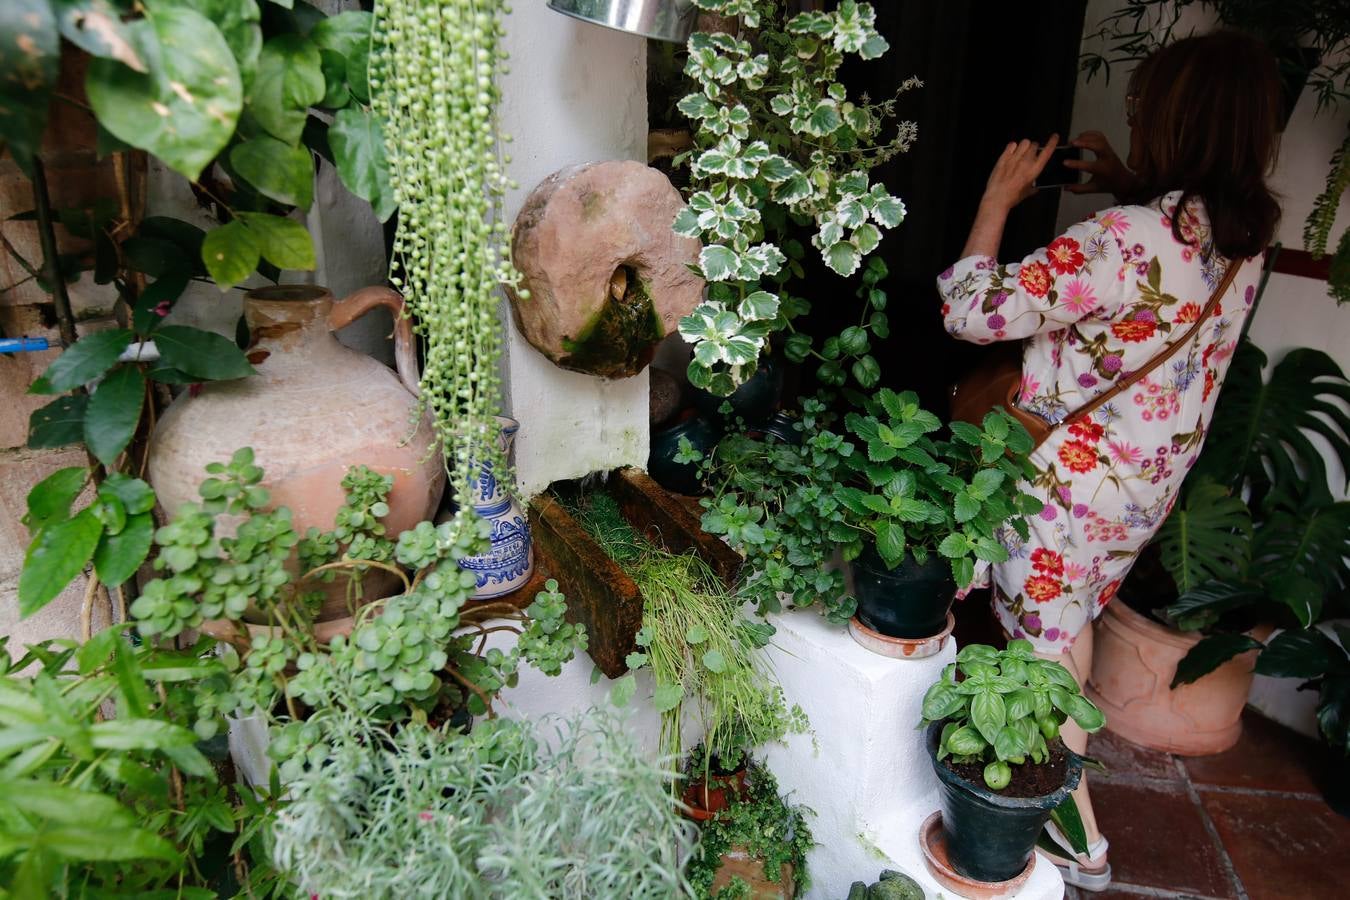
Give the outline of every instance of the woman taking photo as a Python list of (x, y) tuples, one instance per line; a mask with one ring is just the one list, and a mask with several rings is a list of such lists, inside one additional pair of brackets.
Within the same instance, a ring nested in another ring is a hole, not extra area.
[[(994, 167), (960, 261), (938, 278), (946, 327), (954, 337), (973, 342), (1023, 341), (1019, 407), (1054, 426), (1031, 458), (1037, 474), (1027, 489), (1046, 503), (1025, 544), (1009, 530), (1004, 539), (1012, 558), (992, 570), (994, 611), (1008, 635), (1031, 641), (1041, 655), (1062, 661), (1082, 684), (1091, 671), (1092, 625), (1172, 507), (1183, 479), (1197, 456), (1259, 280), (1262, 254), (1272, 238), (1281, 211), (1265, 180), (1275, 161), (1279, 93), (1275, 62), (1260, 40), (1222, 31), (1178, 41), (1143, 60), (1132, 77), (1126, 106), (1131, 146), (1123, 164), (1101, 134), (1088, 132), (1072, 143), (1094, 152), (1096, 159), (1067, 163), (1092, 177), (1071, 192), (1110, 191), (1123, 204), (1100, 211), (1018, 263), (1000, 264), (996, 258), (1008, 211), (1030, 195), (1058, 139), (1041, 148), (1027, 141), (1008, 145)], [(1106, 840), (1098, 833), (1085, 782), (1075, 794), (1089, 837), (1090, 853), (1075, 857), (1061, 835), (1051, 834), (1065, 850), (1056, 861), (1070, 883), (1100, 891), (1110, 882)], [(1146, 376), (1093, 407), (1093, 402), (1170, 351)], [(1069, 721), (1062, 732), (1067, 745), (1082, 753), (1087, 737)]]

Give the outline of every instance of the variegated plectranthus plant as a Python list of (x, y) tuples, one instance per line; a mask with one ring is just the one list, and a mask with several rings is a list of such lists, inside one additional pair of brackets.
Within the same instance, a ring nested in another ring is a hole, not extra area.
[[(883, 230), (898, 226), (906, 214), (903, 202), (869, 179), (868, 169), (907, 149), (917, 133), (912, 121), (889, 127), (895, 99), (872, 104), (865, 95), (854, 101), (836, 75), (848, 54), (874, 60), (889, 48), (874, 28), (875, 12), (870, 4), (844, 0), (831, 12), (806, 12), (787, 17), (783, 0), (695, 0), (700, 9), (736, 18), (738, 34), (696, 32), (689, 40), (685, 72), (700, 88), (682, 99), (678, 107), (695, 124), (691, 196), (674, 223), (675, 232), (704, 241), (699, 265), (710, 286), (707, 299), (680, 322), (680, 332), (695, 348), (688, 375), (693, 385), (726, 396), (753, 374), (770, 335), (787, 329), (784, 355), (797, 363), (816, 356), (822, 381), (837, 388), (847, 383), (849, 371), (862, 388), (874, 387), (880, 370), (870, 351), (870, 336), (886, 337), (885, 292), (874, 286), (864, 292), (860, 324), (816, 347), (811, 336), (794, 330), (791, 321), (811, 308), (808, 299), (789, 293), (794, 278), (801, 278), (806, 250), (789, 229), (814, 225), (811, 242), (830, 269), (844, 277), (853, 276), (881, 241)], [(912, 78), (900, 90), (921, 85)]]

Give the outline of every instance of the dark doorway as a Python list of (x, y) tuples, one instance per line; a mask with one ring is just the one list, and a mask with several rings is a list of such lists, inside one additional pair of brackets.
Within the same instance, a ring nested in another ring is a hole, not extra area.
[[(944, 331), (934, 282), (938, 273), (958, 258), (993, 162), (1008, 141), (1026, 137), (1044, 141), (1053, 131), (1068, 137), (1086, 1), (1002, 4), (961, 0), (938, 3), (904, 0), (877, 4), (878, 27), (892, 48), (881, 60), (860, 64), (844, 75), (853, 93), (864, 90), (874, 99), (890, 97), (904, 80), (917, 74), (925, 87), (902, 95), (897, 110), (900, 118), (918, 122), (918, 138), (909, 152), (874, 170), (873, 176), (906, 202), (908, 219), (886, 237), (879, 250), (891, 273), (887, 283), (891, 336), (876, 349), (886, 386), (919, 391), (925, 406), (945, 415), (948, 386), (978, 362), (984, 349), (951, 339)], [(1060, 193), (1047, 191), (1017, 207), (1010, 219), (1001, 250), (1002, 260), (1016, 259), (1052, 240)], [(826, 319), (854, 312), (846, 304), (816, 303), (814, 315), (820, 327), (807, 326), (815, 334), (838, 333)]]

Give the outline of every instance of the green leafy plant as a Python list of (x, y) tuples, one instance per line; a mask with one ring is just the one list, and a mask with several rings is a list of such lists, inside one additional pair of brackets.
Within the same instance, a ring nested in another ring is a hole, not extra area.
[[(677, 106), (693, 122), (695, 147), (689, 157), (692, 175), (689, 204), (674, 221), (675, 232), (704, 241), (698, 268), (710, 284), (708, 299), (680, 322), (680, 333), (695, 346), (688, 373), (691, 384), (724, 397), (753, 374), (772, 333), (793, 329), (790, 321), (811, 308), (808, 299), (788, 293), (788, 282), (803, 277), (804, 246), (791, 233), (796, 226), (814, 226), (811, 241), (826, 265), (841, 276), (851, 277), (879, 244), (884, 230), (897, 227), (905, 217), (904, 203), (870, 180), (866, 170), (909, 148), (917, 133), (913, 123), (901, 122), (891, 138), (881, 133), (893, 115), (893, 102), (851, 101), (837, 73), (849, 55), (870, 61), (889, 47), (875, 29), (872, 5), (845, 0), (836, 9), (792, 14), (778, 0), (696, 0), (700, 9), (738, 17), (742, 35), (698, 32), (690, 36), (685, 71), (695, 87)], [(824, 352), (813, 351), (811, 336), (797, 332), (790, 337), (792, 358), (820, 357), (826, 382), (840, 385), (847, 379), (843, 364), (853, 358), (852, 373), (865, 389), (876, 385), (880, 370), (868, 347), (868, 330), (882, 337), (887, 330), (884, 295), (870, 293), (880, 274), (874, 274), (864, 304), (864, 324), (847, 330)], [(902, 90), (921, 85), (914, 78)]]
[[(1303, 237), (1305, 248), (1318, 260), (1326, 256), (1336, 215), (1341, 199), (1350, 187), (1350, 133), (1345, 140), (1334, 152), (1329, 162), (1329, 172), (1324, 189), (1315, 199), (1313, 207), (1305, 223)], [(1350, 228), (1339, 237), (1332, 257), (1328, 279), (1328, 289), (1339, 304), (1350, 302)]]
[[(463, 707), (473, 715), (489, 713), (496, 691), (515, 683), (522, 660), (552, 675), (587, 642), (583, 628), (564, 622), (565, 602), (552, 581), (523, 614), (507, 602), (468, 605), (477, 581), (457, 561), (487, 550), (488, 524), (469, 510), (438, 526), (424, 521), (389, 543), (376, 516), (384, 510), (392, 480), (359, 466), (342, 481), (348, 493), (333, 534), (310, 531), (300, 559), (319, 564), (295, 578), (285, 562), (299, 542), (286, 507), (268, 511), (269, 494), (259, 486), (264, 474), (245, 447), (227, 464), (212, 464), (199, 490), (203, 504), (186, 504), (154, 537), (161, 550), (154, 564), (164, 575), (149, 582), (130, 609), (140, 632), (148, 638), (170, 638), (214, 620), (214, 628), (231, 646), (229, 680), (200, 690), (200, 728), (207, 737), (219, 713), (270, 716), (278, 701), (286, 704), (288, 720), (269, 750), (290, 774), (304, 765), (319, 732), (297, 704), (323, 711), (343, 702), (380, 721), (401, 721), (415, 715), (448, 715)], [(351, 579), (370, 569), (390, 571), (402, 586), (389, 598), (361, 598), (359, 590), (347, 592), (355, 620), (349, 635), (319, 640), (306, 585), (316, 574), (342, 572)], [(520, 639), (510, 650), (474, 648), (491, 619), (503, 619), (492, 630), (514, 630)], [(267, 626), (247, 628), (249, 618)]]
[(884, 564), (893, 569), (909, 555), (922, 565), (933, 552), (949, 560), (957, 585), (964, 588), (973, 581), (976, 559), (996, 564), (1008, 560), (1008, 552), (998, 540), (998, 530), (1006, 524), (1026, 540), (1029, 531), (1023, 517), (1040, 511), (1041, 503), (1018, 486), (1035, 473), (1026, 457), (1032, 449), (1032, 438), (1015, 418), (1001, 409), (988, 413), (981, 424), (951, 422), (952, 441), (934, 440), (928, 436), (942, 427), (939, 418), (919, 406), (917, 394), (883, 389), (865, 403), (865, 413), (851, 412), (844, 419), (859, 448), (845, 458), (856, 483), (836, 485), (835, 495), (847, 513), (846, 521), (856, 532), (844, 546), (844, 558), (855, 558), (862, 549), (864, 537), (871, 537)]
[(778, 884), (783, 877), (783, 865), (791, 866), (792, 885), (783, 887), (787, 894), (802, 897), (811, 885), (806, 859), (815, 842), (806, 820), (811, 811), (804, 807), (790, 805), (780, 796), (777, 782), (763, 765), (750, 765), (748, 775), (749, 786), (745, 797), (729, 804), (702, 825), (699, 846), (687, 865), (685, 873), (697, 896), (714, 900), (749, 900), (751, 887), (742, 879), (734, 876), (728, 885), (714, 892), (712, 884), (725, 854), (732, 850), (739, 850), (761, 865), (765, 880)]
[(920, 727), (943, 722), (937, 757), (961, 764), (984, 763), (984, 783), (995, 792), (1008, 786), (1012, 776), (1011, 765), (1044, 764), (1050, 756), (1049, 742), (1057, 739), (1064, 722), (1069, 718), (1090, 734), (1102, 728), (1106, 718), (1083, 694), (1072, 674), (1061, 663), (1037, 658), (1029, 641), (1013, 640), (1003, 652), (986, 645), (967, 645), (924, 695)]
[(671, 774), (653, 764), (611, 715), (595, 710), (556, 727), (502, 719), (482, 724), (467, 734), (415, 724), (390, 732), (359, 716), (346, 716), (333, 728), (329, 756), (289, 785), (293, 797), (276, 828), (276, 859), (305, 895), (340, 898), (431, 896), (464, 898), (583, 897), (665, 898), (691, 895), (679, 863), (693, 845), (692, 827), (678, 817), (665, 786)]
[(0, 635), (0, 883), (7, 896), (32, 898), (76, 895), (209, 896), (238, 891), (261, 897), (279, 895), (279, 884), (271, 872), (269, 827), (277, 791), (236, 785), (216, 775), (224, 744), (202, 744), (191, 726), (197, 714), (194, 693), (207, 683), (224, 677), (224, 664), (198, 645), (186, 650), (132, 644), (115, 625), (82, 644), (63, 640), (31, 645), (24, 656), (14, 660)]
[[(585, 495), (570, 508), (579, 521), (640, 588), (644, 599), (643, 625), (637, 636), (638, 650), (626, 657), (629, 670), (649, 669), (653, 677), (652, 704), (662, 716), (661, 750), (672, 759), (687, 752), (681, 731), (686, 701), (694, 704), (701, 721), (705, 744), (712, 755), (728, 762), (740, 757), (746, 750), (807, 726), (800, 708), (790, 708), (760, 652), (774, 632), (770, 626), (747, 619), (740, 610), (741, 602), (695, 553), (673, 554), (647, 539), (627, 522), (613, 497), (599, 492)], [(626, 706), (637, 689), (636, 677), (630, 673), (617, 681), (611, 692), (617, 705)]]
[(846, 900), (923, 900), (925, 895), (921, 886), (907, 875), (894, 870), (882, 870), (878, 881), (870, 885), (862, 881), (853, 882)]
[(1350, 650), (1350, 627), (1340, 623), (1330, 625), (1336, 637), (1336, 641), (1318, 628), (1292, 629), (1281, 632), (1272, 638), (1258, 657), (1255, 671), (1264, 675), (1305, 679), (1300, 689), (1316, 690), (1318, 694), (1317, 717), (1322, 734), (1328, 744), (1350, 755)]

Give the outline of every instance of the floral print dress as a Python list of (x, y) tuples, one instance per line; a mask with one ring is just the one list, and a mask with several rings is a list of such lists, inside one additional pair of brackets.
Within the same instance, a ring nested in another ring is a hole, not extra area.
[(1179, 191), (1144, 206), (1114, 207), (1095, 214), (1017, 264), (1002, 265), (989, 256), (970, 256), (941, 274), (938, 281), (947, 331), (957, 338), (979, 343), (1025, 339), (1019, 406), (1060, 425), (1030, 458), (1037, 474), (1026, 489), (1046, 503), (1025, 543), (1009, 528), (1001, 535), (1012, 559), (993, 568), (994, 608), (1008, 634), (1031, 641), (1041, 652), (1067, 651), (1077, 635), (1098, 616), (1174, 504), (1181, 482), (1199, 454), (1218, 394), (1254, 296), (1260, 266), (1253, 262), (1240, 271), (1211, 319), (1163, 365), (1085, 420), (1064, 421), (1122, 377), (1142, 367), (1198, 319), (1229, 263), (1214, 250), (1203, 204), (1194, 200), (1181, 213), (1182, 243), (1171, 232)]

